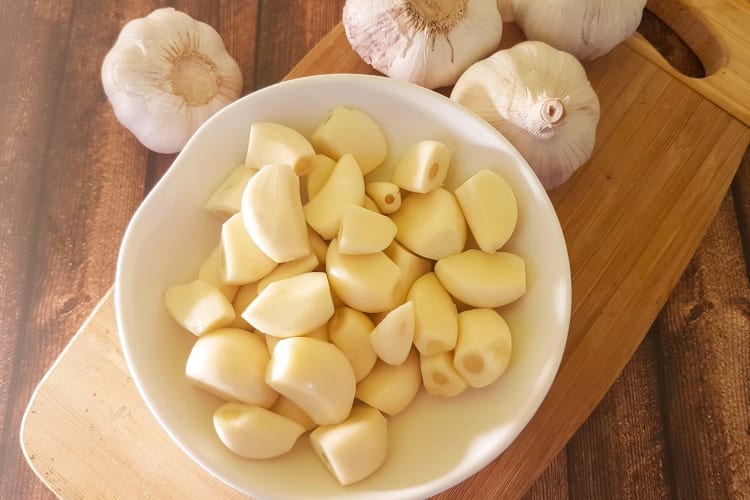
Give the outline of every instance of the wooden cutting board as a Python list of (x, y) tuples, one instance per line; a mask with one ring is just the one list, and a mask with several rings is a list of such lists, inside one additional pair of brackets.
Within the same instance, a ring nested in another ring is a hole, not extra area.
[[(569, 248), (573, 286), (573, 312), (567, 348), (556, 380), (537, 414), (509, 449), (481, 472), (438, 497), (443, 498), (514, 498), (523, 494), (594, 409), (635, 351), (688, 263), (723, 198), (750, 139), (750, 9), (743, 0), (659, 0), (653, 10), (673, 27), (701, 58), (711, 76), (701, 79), (688, 78), (673, 70), (647, 42), (637, 35), (585, 69), (600, 98), (602, 113), (593, 157), (566, 185), (551, 193)], [(52, 491), (64, 498), (218, 498), (242, 496), (201, 470), (173, 444), (146, 409), (128, 373), (118, 342), (112, 294), (107, 294), (38, 386), (23, 420), (22, 447), (31, 466)], [(373, 72), (351, 50), (339, 25), (288, 76), (338, 72)], [(517, 29), (507, 23), (503, 46), (521, 39)]]

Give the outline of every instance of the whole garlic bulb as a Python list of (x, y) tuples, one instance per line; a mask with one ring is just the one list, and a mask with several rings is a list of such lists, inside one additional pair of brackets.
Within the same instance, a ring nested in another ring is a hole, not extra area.
[(570, 175), (589, 158), (593, 150), (600, 111), (597, 95), (589, 83), (584, 68), (575, 57), (541, 42), (526, 41), (496, 53), (490, 57), (471, 66), (461, 77), (452, 91), (451, 98), (478, 114), (506, 137), (525, 158), (537, 175), (546, 189), (553, 189), (567, 180)]
[(572, 54), (582, 60), (591, 60), (604, 55), (635, 32), (640, 22), (647, 0), (511, 0), (516, 22), (529, 40), (539, 40)]
[(454, 84), (462, 72), (473, 63), (489, 55), (497, 49), (502, 35), (502, 23), (495, 0), (347, 0), (343, 12), (343, 19), (346, 35), (353, 49), (369, 64), (387, 76), (412, 82), (428, 88), (435, 88)]
[(162, 153), (173, 153), (179, 151), (200, 125), (221, 108), (238, 98), (242, 89), (242, 75), (239, 67), (227, 52), (220, 36), (212, 27), (172, 8), (160, 8), (143, 18), (132, 20), (124, 26), (115, 43), (105, 57), (101, 72), (102, 84), (118, 120), (135, 135), (142, 144), (151, 150)]

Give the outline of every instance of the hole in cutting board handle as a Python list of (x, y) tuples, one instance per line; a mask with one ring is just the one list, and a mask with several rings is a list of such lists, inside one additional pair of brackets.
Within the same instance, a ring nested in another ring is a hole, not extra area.
[(700, 14), (688, 7), (678, 0), (649, 0), (638, 31), (676, 70), (689, 77), (700, 78), (711, 75), (725, 65), (726, 57), (719, 41), (702, 20)]

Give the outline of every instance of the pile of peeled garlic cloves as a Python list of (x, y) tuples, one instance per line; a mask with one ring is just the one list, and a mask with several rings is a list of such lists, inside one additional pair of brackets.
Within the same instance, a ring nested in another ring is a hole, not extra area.
[[(451, 98), (482, 117), (507, 138), (526, 159), (546, 189), (551, 190), (565, 182), (592, 154), (600, 111), (598, 99), (579, 60), (590, 60), (603, 56), (634, 33), (640, 21), (647, 0), (378, 0), (346, 0), (343, 16), (345, 31), (352, 48), (368, 63), (383, 74), (430, 88), (454, 85)], [(508, 49), (497, 51), (502, 34), (502, 22), (515, 21), (529, 40)]]

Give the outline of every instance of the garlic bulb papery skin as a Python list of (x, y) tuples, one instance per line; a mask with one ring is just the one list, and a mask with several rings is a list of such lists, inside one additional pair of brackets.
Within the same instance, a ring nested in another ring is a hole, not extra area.
[(515, 20), (515, 17), (513, 3), (514, 0), (497, 0), (497, 6), (503, 22), (511, 22)]
[(512, 0), (515, 20), (528, 39), (546, 42), (554, 47), (572, 54), (581, 60), (591, 60), (603, 56), (634, 33), (640, 23), (646, 0)]
[(346, 35), (353, 49), (372, 67), (390, 77), (408, 81), (432, 89), (454, 84), (462, 72), (472, 64), (498, 49), (502, 33), (502, 23), (495, 0), (347, 0), (343, 12), (343, 19)]
[(124, 26), (115, 43), (105, 57), (101, 72), (102, 84), (118, 120), (135, 135), (140, 142), (149, 149), (161, 153), (173, 153), (179, 151), (200, 125), (216, 112), (239, 97), (242, 90), (242, 74), (238, 65), (227, 52), (220, 36), (212, 27), (172, 8), (160, 8), (145, 17), (130, 21)]
[(547, 190), (556, 188), (568, 179), (572, 173), (590, 157), (595, 143), (595, 135), (600, 113), (599, 101), (595, 92), (589, 83), (583, 66), (575, 57), (541, 42), (526, 41), (496, 53), (490, 57), (471, 66), (461, 77), (451, 93), (451, 98), (476, 113), (500, 132), (525, 158)]

